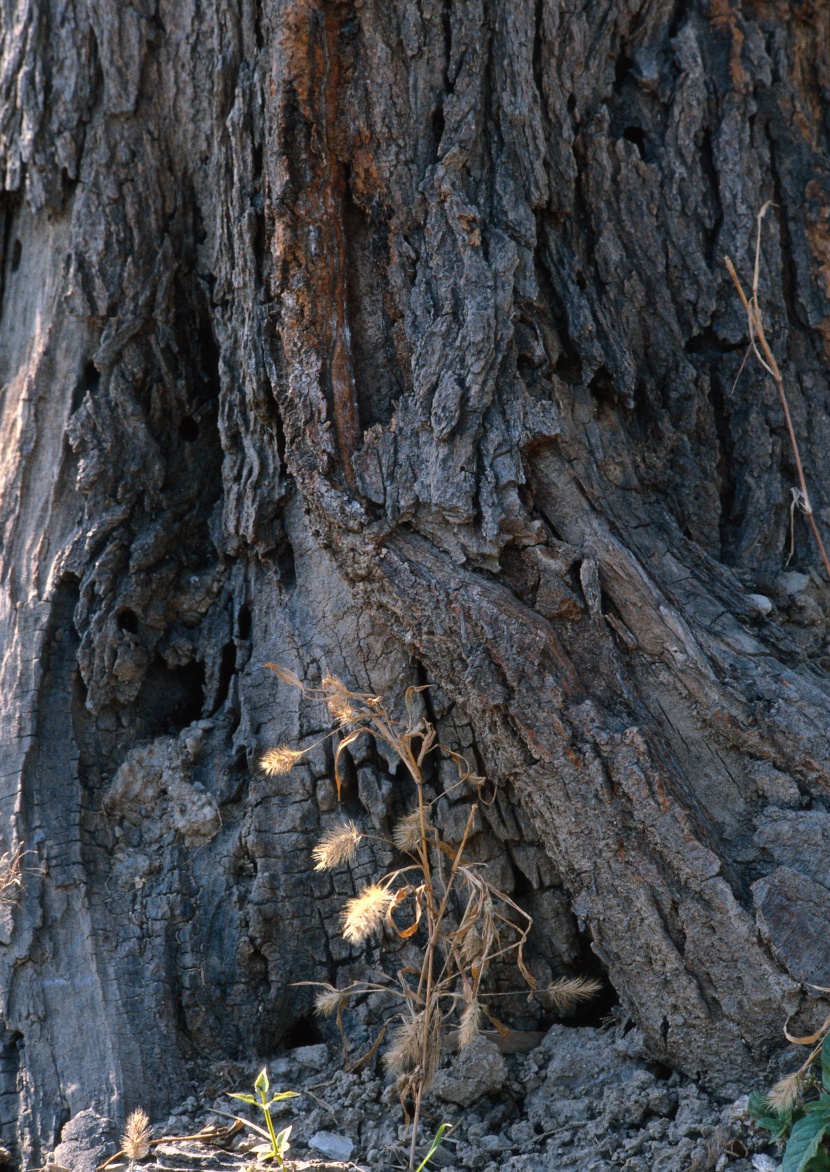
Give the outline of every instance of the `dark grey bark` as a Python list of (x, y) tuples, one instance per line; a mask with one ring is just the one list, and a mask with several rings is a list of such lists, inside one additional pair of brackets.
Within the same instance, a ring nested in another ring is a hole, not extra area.
[[(744, 1079), (779, 1044), (783, 1017), (802, 1003), (798, 982), (829, 983), (828, 590), (800, 516), (788, 565), (794, 468), (774, 386), (745, 354), (746, 324), (721, 261), (727, 251), (748, 276), (758, 207), (775, 199), (764, 236), (761, 301), (787, 384), (819, 524), (830, 523), (827, 349), (830, 344), (830, 12), (822, 0), (603, 1), (273, 0), (231, 3), (4, 0), (0, 78), (4, 245), (0, 329), (3, 835), (31, 851), (21, 904), (3, 909), (0, 1137), (34, 1167), (68, 1118), (90, 1105), (116, 1116), (139, 1103), (159, 1113), (185, 1088), (187, 1057), (269, 1051), (307, 1019), (310, 994), (293, 980), (345, 980), (364, 963), (336, 934), (340, 903), (380, 861), (367, 855), (348, 876), (310, 876), (310, 848), (336, 808), (329, 747), (275, 784), (253, 768), (264, 747), (312, 742), (328, 723), (262, 668), (275, 659), (312, 681), (325, 669), (396, 702), (409, 682), (431, 682), (428, 703), (445, 741), (479, 763), (496, 791), (471, 848), (536, 918), (531, 955), (539, 976), (579, 970), (591, 945), (658, 1058), (717, 1084)], [(367, 745), (355, 750), (345, 808), (379, 829), (403, 805), (390, 765)], [(438, 804), (444, 833), (461, 835), (469, 793)]]

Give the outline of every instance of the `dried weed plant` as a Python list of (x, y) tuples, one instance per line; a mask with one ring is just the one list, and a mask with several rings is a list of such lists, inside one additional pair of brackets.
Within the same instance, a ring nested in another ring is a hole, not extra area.
[(23, 885), (22, 872), (23, 874), (22, 860), (27, 852), (21, 844), (17, 846), (14, 850), (5, 852), (0, 858), (0, 904), (12, 904), (16, 902), (19, 893)]
[[(337, 678), (326, 673), (318, 688), (306, 687), (296, 674), (271, 663), (267, 665), (281, 681), (300, 690), (305, 698), (324, 703), (336, 723), (334, 767), (338, 798), (342, 788), (341, 754), (364, 732), (391, 749), (402, 763), (414, 789), (414, 807), (395, 823), (390, 844), (411, 861), (366, 886), (346, 904), (341, 914), (342, 934), (349, 943), (359, 946), (385, 927), (402, 940), (412, 940), (420, 946), (420, 965), (400, 968), (397, 983), (356, 982), (342, 989), (319, 985), (314, 1006), (321, 1016), (336, 1015), (343, 1040), (342, 1011), (350, 997), (381, 991), (397, 999), (400, 1009), (384, 1062), (397, 1077), (397, 1089), (412, 1131), (408, 1166), (415, 1170), (417, 1136), (423, 1096), (439, 1066), (442, 1036), (453, 1025), (460, 1047), (468, 1046), (481, 1032), (485, 1018), (502, 1036), (509, 1031), (490, 1013), (485, 982), (494, 960), (511, 957), (533, 996), (537, 987), (522, 954), (533, 919), (509, 897), (491, 884), (480, 866), (466, 859), (465, 852), (479, 805), (473, 802), (459, 846), (445, 844), (429, 817), (431, 804), (425, 792), (424, 765), (431, 754), (444, 754), (457, 765), (459, 785), (466, 782), (478, 790), (480, 802), (484, 779), (473, 773), (463, 757), (440, 744), (434, 727), (419, 713), (416, 695), (424, 689), (412, 687), (406, 690), (407, 721), (394, 720), (379, 696), (353, 692)], [(351, 861), (363, 836), (352, 821), (346, 821), (325, 833), (313, 853), (316, 870), (328, 870)], [(557, 981), (539, 998), (562, 1013), (599, 992), (599, 983), (579, 977)], [(270, 775), (290, 769), (305, 753), (284, 745), (263, 755), (260, 766)], [(386, 1029), (385, 1024), (371, 1049), (352, 1069), (358, 1068), (376, 1052)]]
[[(784, 1033), (789, 1043), (810, 1048), (800, 1068), (779, 1080), (766, 1094), (756, 1090), (749, 1096), (748, 1110), (758, 1126), (772, 1133), (772, 1138), (786, 1141), (781, 1167), (784, 1172), (801, 1172), (808, 1167), (813, 1168), (812, 1157), (822, 1158), (822, 1168), (830, 1163), (823, 1145), (830, 1136), (830, 1014), (817, 1031), (807, 1036), (792, 1036), (785, 1024)], [(810, 987), (826, 995), (830, 989), (818, 986)]]

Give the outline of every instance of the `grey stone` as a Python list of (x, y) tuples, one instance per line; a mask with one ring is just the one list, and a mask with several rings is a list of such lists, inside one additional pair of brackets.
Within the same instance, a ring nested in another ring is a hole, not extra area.
[(61, 1132), (61, 1141), (54, 1150), (53, 1163), (70, 1169), (74, 1172), (96, 1172), (97, 1167), (106, 1157), (114, 1151), (118, 1137), (117, 1130), (111, 1121), (101, 1116), (91, 1108), (79, 1112), (66, 1123)]
[(296, 1048), (281, 1056), (270, 1064), (270, 1071), (274, 1077), (290, 1076), (305, 1071), (320, 1071), (327, 1065), (329, 1057), (328, 1047), (323, 1043)]
[(771, 613), (773, 609), (773, 603), (767, 596), (760, 594), (750, 594), (749, 599), (760, 613), (765, 616)]
[(354, 1149), (354, 1143), (350, 1138), (327, 1131), (319, 1131), (314, 1134), (309, 1141), (309, 1146), (332, 1159), (348, 1162)]
[(458, 1054), (448, 1069), (439, 1071), (432, 1085), (432, 1092), (440, 1099), (462, 1106), (469, 1106), (484, 1095), (497, 1093), (504, 1085), (507, 1075), (505, 1061), (498, 1048), (490, 1039), (480, 1036)]

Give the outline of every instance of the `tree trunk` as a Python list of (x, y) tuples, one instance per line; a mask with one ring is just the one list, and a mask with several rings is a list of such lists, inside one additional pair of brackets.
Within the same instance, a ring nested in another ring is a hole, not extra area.
[[(492, 798), (469, 849), (535, 918), (531, 961), (540, 977), (582, 970), (589, 944), (658, 1059), (717, 1085), (743, 1081), (776, 1045), (803, 982), (830, 984), (828, 587), (804, 517), (790, 506), (796, 472), (776, 388), (747, 350), (747, 319), (721, 261), (727, 252), (751, 285), (757, 211), (766, 199), (758, 296), (785, 382), (819, 527), (830, 530), (830, 113), (830, 8), (821, 0), (509, 0), (216, 0), (4, 0), (0, 86), (3, 180), (0, 457), (3, 835), (26, 849), (22, 898), (3, 908), (0, 1140), (34, 1167), (79, 1109), (163, 1111), (186, 1088), (188, 1058), (266, 1052), (311, 1030), (308, 980), (347, 981), (364, 960), (338, 936), (338, 908), (376, 863), (310, 879), (310, 850), (336, 809), (330, 743), (283, 779), (267, 779), (254, 766), (267, 746), (309, 744), (331, 728), (326, 715), (262, 669), (275, 660), (313, 682), (325, 669), (398, 705), (407, 684), (430, 683), (427, 704), (444, 741), (486, 773)], [(351, 752), (344, 808), (380, 831), (404, 801), (391, 763), (366, 743)], [(435, 807), (445, 836), (459, 839), (473, 794), (455, 791)]]

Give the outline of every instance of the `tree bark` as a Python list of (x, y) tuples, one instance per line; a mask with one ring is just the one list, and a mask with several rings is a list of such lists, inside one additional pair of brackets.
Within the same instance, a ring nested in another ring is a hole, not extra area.
[[(310, 877), (310, 848), (337, 812), (330, 745), (322, 744), (288, 778), (265, 779), (254, 766), (263, 749), (284, 741), (305, 746), (329, 730), (328, 718), (262, 670), (270, 659), (313, 681), (326, 670), (399, 704), (407, 684), (430, 683), (427, 705), (444, 741), (486, 772), (492, 795), (470, 849), (535, 917), (531, 960), (540, 977), (579, 970), (590, 945), (656, 1058), (717, 1085), (744, 1082), (779, 1042), (784, 1017), (802, 1004), (801, 983), (829, 984), (828, 588), (804, 518), (790, 507), (796, 472), (775, 385), (747, 352), (747, 321), (721, 260), (728, 253), (751, 285), (757, 211), (773, 199), (762, 236), (759, 300), (784, 377), (818, 525), (829, 531), (830, 173), (830, 10), (822, 0), (572, 0), (247, 0), (201, 5), (191, 0), (4, 0), (0, 76), (3, 234), (0, 401), (3, 847), (28, 850), (21, 901), (2, 908), (0, 1140), (33, 1168), (79, 1109), (164, 1111), (186, 1086), (188, 1058), (265, 1052), (310, 1028), (308, 980), (346, 981), (365, 961), (337, 935), (341, 902), (382, 862), (382, 847), (343, 875)], [(394, 765), (364, 743), (351, 752), (345, 810), (380, 831), (405, 807)], [(445, 835), (460, 838), (472, 793), (451, 793), (435, 807)]]

